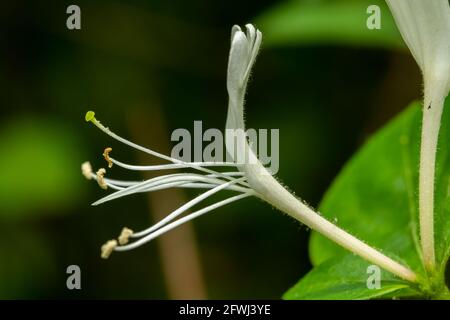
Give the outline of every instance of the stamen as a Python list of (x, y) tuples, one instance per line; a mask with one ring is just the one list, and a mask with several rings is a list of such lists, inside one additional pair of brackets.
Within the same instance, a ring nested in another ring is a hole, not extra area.
[(106, 259), (110, 256), (110, 254), (114, 251), (118, 244), (116, 240), (108, 240), (101, 248), (101, 258)]
[(133, 249), (138, 247), (179, 226), (202, 215), (215, 209), (225, 205), (239, 200), (248, 197), (252, 194), (242, 194), (240, 195), (234, 196), (216, 203), (192, 213), (169, 224), (163, 227), (128, 245), (123, 246), (119, 246), (114, 249), (116, 251), (125, 251)]
[[(111, 137), (129, 146), (146, 153), (151, 155), (171, 162), (177, 164), (181, 164), (206, 173), (215, 174), (219, 175), (228, 180), (233, 180), (229, 176), (223, 175), (219, 172), (196, 165), (178, 160), (178, 159), (173, 158), (141, 146), (121, 137), (110, 130), (101, 124), (95, 117), (95, 113), (92, 111), (88, 111), (85, 116), (86, 121), (91, 122), (98, 127), (98, 128)], [(242, 182), (247, 186), (249, 186), (247, 182)]]
[[(203, 176), (195, 174), (180, 174), (178, 179), (165, 180), (163, 179), (160, 180), (158, 185), (151, 186), (147, 189), (141, 191), (144, 192), (149, 192), (173, 187), (190, 188), (209, 188), (224, 184), (226, 182), (218, 178), (214, 175)], [(245, 187), (238, 185), (242, 182), (236, 182), (236, 185), (231, 185), (225, 189), (244, 193), (250, 191), (250, 188)], [(224, 173), (231, 176), (238, 176), (242, 177), (242, 174), (228, 173)]]
[[(180, 164), (167, 164), (159, 165), (143, 166), (126, 164), (108, 156), (108, 160), (120, 167), (130, 170), (141, 171), (149, 171), (164, 170), (184, 168), (191, 168), (189, 165), (204, 167), (211, 166), (236, 167), (236, 163), (226, 162), (195, 162), (187, 163), (190, 165)], [(238, 172), (222, 172), (218, 173), (208, 174), (207, 177), (213, 177), (217, 178), (227, 176), (227, 177), (234, 176), (243, 176), (245, 173), (237, 171)], [(241, 180), (240, 184), (247, 187), (249, 186), (247, 182)]]
[(144, 181), (129, 181), (119, 180), (107, 178), (105, 178), (105, 180), (107, 183), (117, 185), (115, 186), (127, 187), (138, 184), (138, 183), (142, 183)]
[(89, 161), (85, 161), (81, 166), (82, 173), (86, 179), (91, 180), (93, 174), (92, 167)]
[[(181, 182), (169, 183), (165, 183), (158, 186), (147, 189), (142, 191), (143, 192), (150, 192), (167, 189), (170, 188), (178, 188), (201, 189), (211, 189), (221, 184), (201, 183), (195, 182), (179, 181)], [(226, 190), (239, 192), (244, 193), (249, 192), (252, 190), (248, 188), (233, 185), (226, 188), (225, 187)]]
[[(136, 192), (150, 192), (162, 190), (170, 188), (179, 188), (202, 189), (210, 189), (215, 187), (220, 184), (214, 183), (205, 183), (185, 181), (179, 181), (175, 182), (170, 183), (166, 182), (156, 186), (151, 187)], [(109, 188), (120, 191), (125, 189), (124, 187), (132, 186), (137, 184), (141, 182), (124, 181), (116, 180), (105, 178), (104, 180)], [(226, 188), (226, 190), (235, 191), (244, 193), (252, 191), (251, 189), (244, 187), (232, 185)], [(92, 178), (96, 179), (95, 174)]]
[[(217, 186), (218, 184), (205, 183), (182, 181), (178, 181), (180, 182), (164, 183), (160, 185), (141, 190), (136, 192), (150, 192), (168, 189), (171, 188), (177, 188), (200, 189), (211, 189)], [(244, 193), (251, 192), (251, 189), (245, 187), (235, 186), (233, 185), (226, 188), (226, 190), (235, 191)], [(107, 186), (118, 191), (126, 189), (121, 186), (110, 181), (109, 179), (105, 178), (105, 183), (106, 181)], [(113, 180), (120, 183), (130, 185), (128, 181), (121, 182), (118, 180)], [(136, 184), (139, 182), (135, 182), (132, 184)], [(94, 175), (95, 179), (97, 177)]]
[(106, 190), (108, 186), (104, 179), (104, 175), (106, 174), (106, 170), (104, 168), (100, 168), (96, 173), (97, 180), (98, 184), (101, 188)]
[(104, 149), (104, 151), (103, 156), (108, 163), (108, 167), (112, 169), (113, 163), (110, 158), (109, 155), (109, 154), (112, 150), (111, 146)]
[[(120, 182), (119, 180), (114, 180), (106, 178), (103, 178), (103, 182), (107, 185), (106, 186), (111, 188), (112, 189), (119, 191), (125, 189), (124, 187), (120, 186), (120, 184), (116, 184), (115, 182)], [(96, 174), (92, 173), (91, 178), (98, 182), (99, 179), (98, 178)], [(129, 183), (127, 182), (122, 182), (125, 183)], [(112, 182), (113, 180), (114, 182)]]
[[(186, 180), (181, 180), (173, 182), (169, 182), (165, 181), (155, 186), (149, 187), (148, 189), (144, 189), (138, 192), (151, 192), (171, 188), (177, 187), (182, 188), (204, 188), (208, 189), (213, 188), (219, 185), (226, 183), (225, 181), (219, 180), (216, 181), (216, 179), (212, 180), (204, 178), (201, 180), (194, 180), (197, 182), (192, 182), (192, 179)], [(225, 188), (227, 190), (235, 191), (244, 193), (250, 191), (251, 189), (235, 185), (232, 185)], [(206, 183), (200, 183), (203, 180)]]
[(230, 177), (235, 176), (243, 176), (246, 174), (243, 172), (236, 171), (238, 172), (221, 172), (221, 176), (219, 176), (215, 174), (209, 174), (205, 176), (210, 177), (219, 178), (223, 175), (226, 175)]
[[(96, 201), (91, 205), (96, 205), (135, 193), (146, 191), (150, 188), (158, 186), (166, 183), (173, 182), (201, 182), (212, 183), (217, 185), (221, 185), (225, 184), (227, 188), (230, 184), (225, 183), (225, 181), (215, 178), (206, 177), (201, 175), (195, 174), (172, 174), (170, 175), (162, 176), (150, 179), (126, 188), (126, 189), (121, 190), (104, 197)], [(231, 177), (231, 184), (239, 183), (245, 179), (244, 177), (238, 179)], [(243, 188), (240, 190), (247, 190), (247, 188)]]
[[(109, 185), (107, 186), (114, 185), (117, 187), (127, 187), (136, 185), (145, 181), (129, 181), (119, 180), (108, 178), (104, 178), (105, 182)], [(214, 184), (210, 183), (194, 183), (186, 182), (186, 184), (179, 185), (188, 188), (192, 187), (194, 185), (204, 185), (213, 186), (213, 187), (217, 185), (217, 183)], [(229, 176), (241, 176), (245, 175), (241, 172), (223, 172), (223, 174), (225, 174)], [(251, 189), (244, 187), (240, 187), (236, 186), (236, 188), (238, 188), (243, 192), (245, 192)], [(207, 175), (206, 177), (214, 178), (219, 178), (215, 175)], [(96, 179), (96, 178), (95, 174), (91, 173), (91, 180), (92, 178)], [(235, 186), (230, 186), (230, 190), (234, 190)], [(123, 188), (119, 189), (122, 190)]]
[(233, 184), (237, 183), (242, 178), (232, 181), (228, 182), (213, 188), (213, 189), (207, 191), (186, 203), (176, 210), (171, 213), (161, 220), (152, 226), (142, 231), (136, 233), (131, 236), (134, 238), (140, 237), (152, 232), (157, 229), (163, 226), (177, 217), (195, 205), (214, 194), (224, 189)]
[(120, 245), (124, 245), (128, 243), (129, 241), (130, 236), (134, 233), (133, 232), (131, 229), (124, 227), (119, 237), (118, 236), (118, 241)]
[(165, 170), (185, 168), (189, 168), (193, 166), (205, 167), (212, 166), (232, 167), (236, 167), (236, 164), (231, 162), (191, 162), (184, 164), (169, 164), (157, 165), (143, 166), (126, 164), (115, 159), (108, 157), (109, 161), (110, 161), (118, 166), (129, 170), (142, 171), (148, 171)]

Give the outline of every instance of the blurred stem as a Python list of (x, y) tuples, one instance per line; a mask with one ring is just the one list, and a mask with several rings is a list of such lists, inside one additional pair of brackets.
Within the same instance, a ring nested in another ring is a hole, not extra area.
[[(169, 297), (173, 299), (206, 299), (206, 292), (194, 232), (191, 224), (187, 223), (158, 239), (162, 263)], [(170, 154), (170, 148), (166, 141), (170, 141), (164, 119), (158, 104), (153, 101), (151, 107), (137, 107), (130, 112), (129, 124), (130, 132), (134, 139), (144, 145), (149, 145), (153, 148), (165, 154)], [(159, 221), (168, 213), (179, 207), (186, 202), (182, 191), (178, 189), (168, 189), (156, 193), (152, 192), (148, 194), (148, 201), (152, 220)], [(139, 152), (138, 158), (141, 163), (150, 164), (153, 160)], [(146, 179), (154, 177), (151, 173), (145, 175)], [(147, 122), (151, 120), (151, 125)]]

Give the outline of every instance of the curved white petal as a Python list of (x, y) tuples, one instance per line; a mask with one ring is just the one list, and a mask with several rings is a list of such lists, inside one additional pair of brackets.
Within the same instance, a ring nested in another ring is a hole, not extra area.
[[(450, 6), (448, 0), (386, 0), (392, 12), (403, 38), (421, 69), (424, 75), (425, 85), (432, 82), (434, 88), (428, 90), (437, 91), (445, 97), (450, 89)], [(430, 93), (431, 97), (437, 94)]]
[(231, 47), (229, 56), (227, 80), (227, 88), (229, 96), (229, 103), (226, 127), (226, 145), (227, 151), (237, 165), (240, 170), (244, 172), (252, 188), (257, 192), (261, 191), (261, 188), (268, 176), (273, 179), (268, 171), (259, 161), (247, 142), (245, 133), (244, 110), (244, 101), (246, 88), (251, 69), (256, 59), (262, 39), (262, 33), (250, 24), (246, 24), (246, 33), (243, 32), (239, 26), (233, 26), (232, 33)]

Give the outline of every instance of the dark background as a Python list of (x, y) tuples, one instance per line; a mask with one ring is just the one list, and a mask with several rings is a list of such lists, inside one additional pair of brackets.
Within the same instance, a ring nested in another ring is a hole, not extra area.
[[(0, 59), (0, 298), (217, 298), (278, 298), (310, 269), (307, 248), (309, 231), (303, 226), (256, 199), (250, 198), (220, 209), (195, 221), (191, 226), (172, 233), (133, 251), (113, 254), (109, 260), (100, 259), (100, 246), (107, 240), (116, 236), (124, 225), (139, 231), (190, 197), (196, 192), (162, 191), (155, 195), (135, 195), (94, 207), (89, 204), (106, 194), (95, 183), (86, 181), (80, 173), (81, 162), (90, 160), (95, 169), (105, 165), (101, 155), (105, 147), (111, 146), (117, 159), (133, 163), (152, 163), (152, 159), (115, 142), (84, 120), (86, 110), (95, 110), (98, 119), (121, 135), (158, 151), (170, 149), (170, 133), (177, 128), (193, 129), (193, 120), (202, 120), (204, 128), (224, 128), (227, 108), (226, 71), (231, 26), (254, 21), (280, 3), (276, 1), (106, 1), (17, 1), (3, 4), (0, 11), (2, 42)], [(264, 41), (250, 82), (246, 108), (247, 126), (251, 128), (278, 128), (280, 132), (280, 162), (279, 179), (300, 197), (315, 207), (343, 165), (371, 133), (420, 95), (420, 75), (411, 57), (400, 50), (324, 43), (314, 44), (265, 45)], [(82, 272), (82, 291), (66, 289), (66, 267), (73, 264), (79, 265)], [(81, 7), (82, 30), (66, 29), (66, 7), (74, 3)], [(143, 178), (114, 167), (109, 176), (128, 179)], [(224, 197), (220, 194), (207, 203)]]

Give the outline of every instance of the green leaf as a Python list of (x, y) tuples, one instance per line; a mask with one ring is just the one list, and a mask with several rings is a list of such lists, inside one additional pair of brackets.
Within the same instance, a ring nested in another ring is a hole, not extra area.
[[(325, 195), (319, 208), (320, 212), (326, 217), (337, 222), (336, 224), (369, 244), (402, 261), (414, 269), (421, 271), (422, 265), (419, 253), (419, 244), (417, 238), (417, 210), (417, 187), (421, 112), (419, 103), (415, 103), (373, 136), (353, 157), (345, 166)], [(313, 264), (317, 265), (335, 256), (346, 254), (348, 252), (317, 233), (312, 233), (310, 247), (310, 256)]]
[[(418, 220), (418, 176), (421, 122), (422, 113), (420, 103), (415, 102), (408, 108), (368, 140), (345, 166), (325, 195), (319, 209), (324, 216), (352, 234), (396, 260), (408, 266), (418, 274), (423, 295), (433, 294), (429, 289), (420, 254)], [(370, 298), (374, 292), (365, 292), (363, 284), (367, 277), (355, 263), (356, 257), (318, 233), (312, 232), (310, 244), (310, 257), (315, 268), (292, 289), (287, 293), (286, 298), (349, 298)], [(435, 236), (439, 286), (443, 286), (443, 273), (450, 249), (450, 155), (448, 149), (450, 138), (450, 99), (446, 99), (438, 145), (435, 196)], [(398, 290), (390, 281), (376, 297), (411, 296), (410, 290)], [(433, 293), (442, 297), (447, 294), (445, 290)], [(341, 284), (345, 283), (354, 285), (353, 289)], [(359, 280), (354, 277), (359, 276)]]
[(436, 165), (435, 194), (435, 224), (435, 246), (437, 263), (441, 273), (445, 273), (445, 268), (450, 255), (450, 152), (449, 148), (450, 136), (450, 98), (447, 98), (441, 122), (438, 146)]
[[(403, 42), (390, 12), (384, 0), (328, 0), (324, 1), (293, 0), (284, 2), (264, 13), (256, 20), (256, 24), (264, 33), (264, 44), (271, 46), (325, 44), (350, 45), (360, 47), (404, 48)], [(366, 9), (371, 5), (378, 5), (381, 10), (381, 29), (369, 30), (366, 25), (369, 15)]]
[[(353, 255), (346, 255), (346, 256), (331, 259), (315, 268), (310, 272), (283, 296), (284, 299), (334, 300), (339, 299), (345, 300), (378, 298), (387, 296), (408, 288), (409, 284), (399, 280), (388, 273), (381, 270), (381, 277), (380, 288), (369, 289), (367, 285), (367, 280), (370, 275), (368, 272), (369, 263), (358, 257)], [(407, 292), (411, 295), (413, 293)]]

